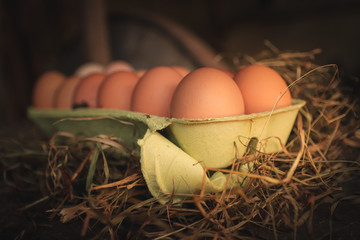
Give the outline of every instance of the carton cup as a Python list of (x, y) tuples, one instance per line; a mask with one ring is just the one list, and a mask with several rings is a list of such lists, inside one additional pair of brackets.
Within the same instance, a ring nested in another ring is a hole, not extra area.
[(169, 127), (170, 132), (178, 145), (188, 154), (200, 162), (203, 167), (214, 168), (224, 168), (229, 166), (238, 157), (243, 155), (250, 139), (256, 137), (259, 141), (257, 150), (267, 153), (272, 153), (281, 151), (281, 143), (285, 144), (292, 130), (299, 109), (305, 105), (305, 101), (301, 100), (293, 99), (292, 105), (270, 111), (245, 115), (229, 117), (199, 120), (195, 119), (173, 119)]

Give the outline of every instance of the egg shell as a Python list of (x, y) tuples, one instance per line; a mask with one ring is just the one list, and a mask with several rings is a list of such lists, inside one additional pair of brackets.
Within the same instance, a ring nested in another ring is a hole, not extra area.
[(131, 109), (134, 111), (139, 112), (165, 117), (169, 117), (169, 110), (171, 99), (176, 87), (183, 77), (176, 71), (173, 68), (164, 66), (159, 66), (151, 69), (146, 72), (139, 80), (134, 90), (132, 100), (132, 105)]
[(172, 68), (174, 68), (178, 73), (184, 77), (189, 73), (190, 73), (190, 70), (182, 66), (172, 66)]
[(133, 91), (137, 82), (139, 78), (135, 73), (126, 71), (117, 71), (107, 76), (100, 86), (98, 94), (98, 107), (103, 108), (113, 109), (130, 110), (131, 106), (131, 100)]
[(233, 79), (221, 70), (207, 67), (202, 67), (191, 72), (180, 82), (175, 91), (171, 103), (171, 117), (177, 118), (196, 119), (214, 118), (239, 115), (244, 114), (244, 105), (241, 91), (239, 89)]
[[(248, 114), (262, 112), (272, 110), (275, 105), (275, 109), (291, 105), (291, 95), (289, 91), (287, 91), (287, 85), (285, 81), (278, 72), (271, 68), (263, 65), (256, 64), (247, 66), (240, 70), (235, 76), (235, 81), (242, 92), (245, 106), (245, 113)], [(284, 95), (281, 97), (282, 93)], [(280, 100), (277, 102), (278, 98)]]
[(74, 75), (81, 76), (79, 77), (84, 77), (93, 73), (102, 73), (104, 70), (104, 66), (101, 64), (93, 62), (87, 62), (89, 63), (85, 63), (78, 68), (75, 72)]
[(72, 107), (75, 90), (81, 79), (79, 76), (74, 75), (66, 79), (59, 88), (56, 95), (55, 100), (55, 108), (64, 109), (71, 109)]
[(108, 64), (105, 68), (105, 74), (110, 74), (119, 71), (126, 71), (133, 72), (134, 70), (133, 66), (127, 62), (122, 60), (116, 60), (118, 61), (113, 61)]
[(50, 71), (43, 73), (37, 80), (34, 86), (32, 96), (32, 102), (34, 107), (39, 108), (54, 108), (55, 106), (55, 97), (56, 93), (65, 80), (66, 76), (60, 72), (58, 71)]
[(73, 105), (83, 106), (82, 105), (92, 108), (96, 108), (97, 106), (98, 91), (100, 86), (105, 78), (106, 75), (101, 73), (93, 73), (81, 79), (75, 90), (74, 97)]

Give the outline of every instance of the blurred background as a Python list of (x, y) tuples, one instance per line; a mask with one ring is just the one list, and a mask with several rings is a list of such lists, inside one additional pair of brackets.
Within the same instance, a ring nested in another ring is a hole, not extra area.
[(104, 64), (111, 60), (118, 59), (126, 60), (136, 68), (147, 68), (158, 65), (181, 65), (191, 68), (219, 63), (213, 61), (217, 53), (257, 54), (265, 48), (263, 40), (268, 40), (282, 51), (309, 51), (319, 47), (323, 52), (317, 56), (316, 61), (319, 65), (331, 63), (338, 64), (341, 72), (346, 78), (347, 84), (358, 92), (360, 71), (360, 2), (355, 0), (330, 1), (326, 0), (311, 1), (261, 0), (246, 1), (236, 0), (191, 0), (174, 1), (154, 0), (150, 1), (142, 0), (123, 1), (109, 0), (34, 0), (30, 1), (10, 0), (0, 0), (0, 125), (21, 124), (26, 118), (26, 110), (31, 104), (31, 94), (34, 83), (41, 73), (47, 70), (58, 70), (70, 76), (83, 62), (97, 61)]

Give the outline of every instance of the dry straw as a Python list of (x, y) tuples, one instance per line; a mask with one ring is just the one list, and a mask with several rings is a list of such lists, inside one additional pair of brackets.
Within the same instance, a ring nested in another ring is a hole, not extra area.
[[(164, 205), (159, 204), (150, 194), (141, 173), (138, 154), (123, 146), (120, 139), (102, 135), (90, 138), (83, 138), (62, 132), (58, 133), (48, 142), (48, 161), (45, 178), (48, 193), (35, 202), (23, 208), (28, 209), (41, 202), (52, 200), (52, 207), (49, 211), (50, 219), (60, 215), (62, 222), (81, 220), (84, 224), (81, 233), (84, 237), (95, 229), (102, 227), (95, 235), (94, 239), (101, 237), (113, 239), (121, 237), (132, 239), (270, 239), (296, 238), (301, 235), (298, 229), (306, 229), (307, 235), (314, 238), (318, 237), (313, 220), (315, 211), (321, 204), (332, 203), (332, 213), (339, 202), (345, 199), (359, 201), (358, 195), (342, 191), (343, 184), (360, 175), (360, 162), (357, 155), (360, 145), (358, 113), (359, 109), (355, 100), (341, 90), (341, 82), (336, 65), (317, 66), (314, 62), (315, 55), (319, 53), (319, 48), (309, 52), (282, 52), (266, 41), (268, 49), (254, 57), (232, 54), (223, 54), (219, 57), (231, 61), (235, 70), (244, 65), (256, 63), (271, 66), (281, 74), (289, 85), (293, 97), (307, 100), (307, 106), (301, 110), (287, 145), (282, 144), (283, 152), (274, 154), (267, 154), (257, 151), (250, 143), (246, 155), (238, 157), (229, 169), (205, 169), (204, 178), (215, 171), (247, 176), (247, 182), (242, 189), (236, 188), (213, 194), (206, 194), (202, 191), (196, 195), (190, 195), (183, 202), (175, 204), (170, 201)], [(247, 173), (238, 171), (240, 164), (253, 163), (253, 172)]]

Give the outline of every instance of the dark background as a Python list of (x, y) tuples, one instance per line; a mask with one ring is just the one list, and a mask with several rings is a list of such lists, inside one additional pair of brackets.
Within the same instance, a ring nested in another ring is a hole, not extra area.
[[(298, 1), (270, 0), (241, 1), (237, 0), (159, 1), (145, 1), (138, 0), (126, 1), (106, 0), (105, 8), (110, 54), (109, 59), (126, 59), (137, 68), (169, 63), (170, 47), (159, 45), (159, 41), (150, 34), (154, 26), (145, 21), (140, 23), (147, 27), (137, 28), (129, 23), (132, 15), (147, 15), (160, 16), (172, 21), (183, 27), (206, 43), (217, 53), (228, 52), (253, 55), (264, 49), (264, 40), (268, 40), (281, 50), (308, 51), (318, 47), (324, 51), (316, 57), (317, 64), (337, 63), (343, 74), (350, 78), (349, 84), (355, 88), (359, 87), (360, 65), (360, 53), (359, 49), (360, 37), (360, 3), (355, 0), (330, 1), (322, 0), (315, 1), (311, 0)], [(39, 75), (46, 70), (55, 69), (70, 75), (80, 64), (89, 60), (83, 47), (84, 32), (83, 10), (88, 1), (72, 0), (34, 0), (28, 1), (0, 0), (0, 124), (4, 125), (19, 124), (26, 118), (26, 110), (31, 104), (31, 93), (34, 82)], [(146, 31), (146, 34), (139, 35), (139, 31)], [(184, 65), (189, 64), (183, 59)]]

